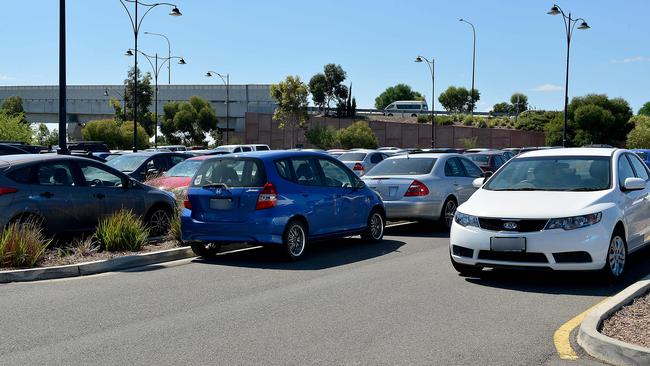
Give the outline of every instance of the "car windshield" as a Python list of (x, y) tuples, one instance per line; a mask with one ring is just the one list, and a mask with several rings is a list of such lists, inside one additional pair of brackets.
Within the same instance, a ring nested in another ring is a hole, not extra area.
[(489, 156), (488, 155), (478, 154), (467, 154), (466, 157), (478, 164), (481, 165), (487, 165), (489, 160)]
[(378, 164), (367, 173), (366, 176), (406, 175), (421, 175), (430, 173), (436, 161), (436, 158), (401, 158), (399, 159), (388, 159), (383, 161)]
[(367, 154), (365, 153), (353, 152), (349, 152), (351, 153), (345, 153), (340, 155), (338, 158), (341, 161), (363, 161)]
[(164, 174), (165, 177), (193, 177), (199, 167), (203, 162), (200, 160), (186, 160), (171, 168), (171, 169)]
[(199, 168), (192, 182), (192, 186), (205, 186), (224, 185), (227, 187), (262, 187), (266, 182), (266, 177), (260, 160), (248, 158), (221, 158), (217, 159), (210, 159), (204, 162)]
[(125, 172), (131, 172), (137, 169), (149, 156), (141, 155), (123, 155), (106, 162), (106, 164), (120, 171)]
[(488, 190), (501, 191), (595, 191), (608, 189), (610, 185), (610, 158), (588, 156), (582, 157), (571, 156), (567, 157), (542, 157), (520, 158), (513, 159), (488, 181), (484, 188)]

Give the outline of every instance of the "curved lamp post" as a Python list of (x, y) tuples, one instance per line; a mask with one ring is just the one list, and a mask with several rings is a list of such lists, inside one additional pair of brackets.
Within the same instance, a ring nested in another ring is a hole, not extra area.
[(458, 21), (463, 22), (468, 24), (471, 26), (473, 33), (473, 48), (472, 71), (472, 81), (470, 94), (471, 102), (471, 114), (473, 117), (473, 114), (475, 106), (474, 91), (475, 87), (475, 73), (476, 39), (476, 33), (474, 25), (470, 22), (462, 18)]
[(568, 113), (568, 94), (569, 72), (570, 49), (570, 45), (573, 32), (577, 23), (580, 22), (577, 28), (581, 30), (585, 30), (590, 28), (585, 19), (581, 18), (572, 18), (570, 11), (567, 16), (558, 5), (554, 4), (552, 8), (546, 13), (550, 15), (562, 15), (565, 27), (566, 36), (567, 42), (566, 63), (565, 95), (564, 106), (564, 116), (563, 139), (563, 147), (567, 147), (567, 135)]
[[(146, 32), (145, 30), (144, 34), (149, 35), (153, 35), (161, 37), (163, 37), (166, 41), (168, 45), (168, 57), (171, 58), (171, 47), (170, 42), (168, 37), (163, 34), (151, 32)], [(168, 72), (168, 85), (172, 84), (171, 83), (171, 62), (167, 64)]]
[[(154, 8), (161, 5), (164, 5), (173, 7), (168, 15), (175, 16), (181, 16), (182, 14), (175, 4), (167, 3), (157, 3), (151, 4), (143, 3), (138, 0), (119, 0), (126, 11), (130, 19), (134, 36), (134, 48), (135, 52), (132, 54), (135, 56), (134, 63), (134, 119), (133, 151), (137, 153), (137, 95), (138, 73), (137, 63), (138, 49), (138, 36), (142, 22), (148, 13)], [(138, 10), (139, 6), (145, 6), (147, 9), (141, 17), (138, 16)], [(133, 16), (127, 6), (128, 3), (134, 4), (134, 9)]]
[(430, 62), (426, 57), (422, 56), (416, 56), (415, 62), (421, 63), (422, 62), (426, 62), (430, 69), (431, 75), (432, 89), (431, 118), (432, 116), (431, 134), (432, 132), (431, 143), (431, 148), (435, 148), (435, 110), (434, 106), (435, 100), (434, 92), (435, 86), (435, 60), (433, 57)]
[[(154, 143), (154, 147), (157, 148), (157, 133), (159, 124), (158, 121), (158, 80), (159, 74), (161, 70), (165, 63), (171, 63), (170, 60), (175, 59), (179, 59), (178, 64), (183, 65), (187, 64), (183, 57), (177, 56), (163, 57), (159, 57), (157, 53), (154, 55), (149, 55), (139, 50), (135, 53), (133, 49), (128, 49), (125, 54), (127, 56), (134, 56), (138, 53), (144, 56), (150, 64), (153, 70), (155, 83), (154, 99), (155, 101), (155, 120)], [(159, 64), (158, 60), (162, 60), (163, 61)], [(154, 62), (151, 62), (153, 58)], [(137, 128), (137, 125), (133, 127)]]
[(126, 86), (124, 89), (124, 93), (121, 93), (117, 91), (114, 91), (106, 87), (103, 94), (104, 96), (109, 97), (110, 95), (110, 93), (112, 93), (120, 98), (123, 102), (123, 112), (127, 111), (126, 110)]
[(229, 142), (229, 88), (230, 84), (229, 83), (229, 74), (223, 74), (213, 71), (208, 71), (205, 76), (207, 77), (211, 77), (215, 75), (219, 76), (223, 82), (226, 87), (226, 102), (225, 100), (226, 106), (226, 144), (230, 143)]

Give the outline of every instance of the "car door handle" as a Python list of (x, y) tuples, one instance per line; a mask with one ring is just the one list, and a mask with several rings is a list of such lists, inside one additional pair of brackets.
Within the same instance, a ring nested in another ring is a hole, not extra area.
[(97, 194), (93, 194), (93, 198), (94, 197), (98, 199), (102, 199), (106, 197), (105, 196), (103, 193), (95, 193)]
[(54, 194), (50, 192), (44, 192), (40, 194), (40, 196), (46, 198), (50, 198), (54, 196)]

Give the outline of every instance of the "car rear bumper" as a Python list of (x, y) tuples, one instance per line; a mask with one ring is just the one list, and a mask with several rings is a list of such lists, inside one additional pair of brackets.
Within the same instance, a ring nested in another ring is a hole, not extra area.
[[(454, 222), (450, 232), (450, 250), (453, 260), (458, 263), (492, 268), (505, 267), (512, 267), (536, 269), (569, 270), (598, 270), (604, 267), (611, 235), (611, 231), (605, 229), (605, 225), (599, 224), (577, 230), (565, 231), (560, 229), (523, 233), (491, 231), (474, 227), (464, 227)], [(526, 237), (526, 252), (491, 252), (491, 237)]]
[(437, 201), (384, 201), (384, 204), (386, 212), (386, 217), (389, 219), (415, 219), (436, 220), (439, 218), (441, 210), (441, 202)]
[(196, 220), (192, 218), (189, 210), (184, 210), (181, 216), (181, 232), (182, 240), (188, 242), (209, 242), (232, 243), (271, 244), (282, 244), (282, 233), (286, 224), (286, 219), (282, 218), (268, 217), (258, 217), (250, 218), (242, 222), (205, 222)]

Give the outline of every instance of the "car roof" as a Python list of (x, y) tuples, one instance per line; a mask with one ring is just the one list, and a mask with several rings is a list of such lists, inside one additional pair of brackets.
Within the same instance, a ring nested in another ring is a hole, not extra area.
[(95, 161), (95, 160), (86, 158), (82, 156), (68, 155), (63, 155), (51, 153), (52, 154), (26, 154), (8, 155), (0, 156), (0, 168), (5, 168), (13, 165), (25, 163), (29, 163), (37, 161), (46, 161), (60, 159), (72, 159), (88, 161), (87, 160)]
[(437, 159), (445, 157), (453, 157), (451, 156), (460, 157), (466, 157), (461, 154), (455, 153), (419, 153), (415, 154), (403, 154), (390, 156), (385, 160), (392, 159), (407, 159), (430, 158), (435, 158)]
[(198, 161), (204, 160), (217, 156), (224, 156), (229, 154), (224, 154), (222, 155), (201, 155), (189, 158), (187, 160), (195, 161), (196, 160), (200, 160)]
[(332, 157), (324, 152), (310, 151), (300, 151), (278, 150), (266, 150), (262, 151), (254, 151), (230, 154), (220, 155), (209, 155), (207, 159), (228, 159), (242, 157), (258, 158), (263, 160), (268, 159), (278, 159), (294, 157), (299, 156), (307, 156), (326, 157), (330, 158)]
[(161, 151), (138, 151), (140, 152), (136, 152), (128, 154), (122, 155), (125, 156), (144, 156), (165, 155), (181, 155), (188, 156), (190, 155), (184, 152)]
[(557, 149), (552, 149), (538, 150), (526, 152), (519, 155), (514, 158), (529, 157), (568, 156), (601, 156), (608, 157), (612, 156), (617, 149), (613, 148), (559, 148)]

